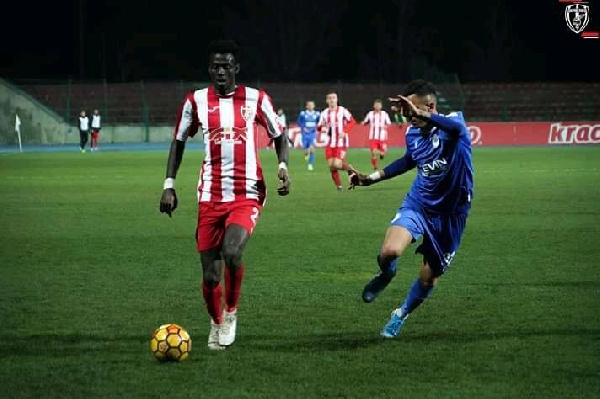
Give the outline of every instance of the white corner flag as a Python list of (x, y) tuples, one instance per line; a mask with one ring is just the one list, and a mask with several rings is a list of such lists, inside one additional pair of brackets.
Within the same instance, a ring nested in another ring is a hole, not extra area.
[(20, 118), (19, 118), (18, 114), (15, 114), (15, 131), (17, 135), (18, 139), (19, 149), (21, 153), (22, 151), (21, 132), (20, 128), (21, 124)]

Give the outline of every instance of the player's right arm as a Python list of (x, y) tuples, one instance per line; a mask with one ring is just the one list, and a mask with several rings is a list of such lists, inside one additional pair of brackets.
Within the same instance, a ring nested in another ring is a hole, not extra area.
[(178, 171), (181, 164), (185, 148), (185, 144), (188, 137), (192, 137), (197, 133), (199, 126), (197, 115), (197, 108), (192, 92), (186, 96), (178, 111), (177, 120), (174, 137), (171, 143), (167, 162), (166, 173), (166, 178), (163, 185), (163, 192), (161, 197), (159, 209), (161, 213), (166, 213), (170, 217), (177, 207), (178, 202), (175, 190), (175, 179)]
[(409, 153), (406, 153), (403, 157), (398, 159), (380, 170), (378, 170), (368, 175), (363, 174), (357, 170), (352, 170), (352, 174), (350, 177), (350, 188), (353, 188), (357, 186), (369, 186), (384, 180), (387, 180), (403, 174), (414, 168), (416, 164)]
[(374, 172), (369, 175), (363, 174), (357, 170), (352, 170), (352, 174), (350, 177), (350, 189), (354, 188), (357, 186), (369, 186), (384, 180), (387, 180), (403, 174), (416, 167), (417, 166), (412, 156), (411, 147), (412, 142), (408, 135), (408, 131), (407, 129), (406, 146), (407, 149), (403, 157), (399, 158), (382, 169)]
[(368, 113), (367, 114), (362, 122), (363, 125), (366, 125), (370, 123), (370, 119), (371, 111)]
[(302, 110), (299, 114), (297, 121), (297, 124), (300, 129), (301, 133), (305, 131), (305, 112), (303, 111)]

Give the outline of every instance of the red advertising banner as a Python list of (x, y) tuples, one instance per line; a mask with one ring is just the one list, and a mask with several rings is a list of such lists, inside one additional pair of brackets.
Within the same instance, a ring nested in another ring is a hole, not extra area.
[[(600, 120), (590, 122), (491, 122), (467, 123), (471, 135), (472, 146), (502, 146), (581, 145), (600, 144)], [(368, 148), (368, 126), (356, 125), (349, 133), (350, 148)], [(389, 147), (404, 147), (404, 138), (407, 125), (394, 125), (388, 129)], [(288, 132), (296, 148), (300, 148), (302, 144), (300, 130), (293, 124)], [(317, 134), (316, 147), (325, 147), (328, 140), (326, 133)], [(269, 138), (261, 131), (258, 141), (259, 147), (266, 147)]]

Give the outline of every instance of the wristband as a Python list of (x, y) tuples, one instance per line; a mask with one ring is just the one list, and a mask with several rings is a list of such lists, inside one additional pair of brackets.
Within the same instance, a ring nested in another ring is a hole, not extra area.
[(376, 181), (380, 180), (381, 176), (379, 171), (376, 171), (374, 172), (368, 176), (368, 179), (372, 181)]
[(166, 178), (163, 185), (163, 190), (170, 189), (174, 189), (175, 184), (175, 180), (176, 179), (168, 177), (170, 178)]
[(280, 162), (279, 165), (279, 169), (283, 169), (287, 171), (288, 169), (287, 164), (284, 162)]

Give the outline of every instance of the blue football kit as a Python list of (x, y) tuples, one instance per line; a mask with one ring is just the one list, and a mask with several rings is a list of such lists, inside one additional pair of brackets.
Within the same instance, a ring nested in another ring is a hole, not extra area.
[(406, 134), (406, 152), (404, 157), (387, 166), (384, 170), (386, 177), (392, 177), (414, 168), (418, 170), (417, 177), (392, 221), (391, 225), (405, 227), (411, 233), (414, 242), (423, 236), (423, 243), (417, 248), (417, 252), (423, 254), (432, 268), (442, 273), (448, 269), (458, 248), (473, 198), (473, 169), (471, 161), (471, 146), (470, 135), (461, 111), (444, 116), (432, 114), (431, 119), (432, 129), (424, 135), (419, 127), (410, 126)]
[(315, 110), (311, 111), (305, 110), (300, 112), (297, 123), (301, 130), (302, 138), (302, 144), (304, 149), (307, 149), (313, 147), (316, 139), (316, 128), (320, 118), (320, 112)]

